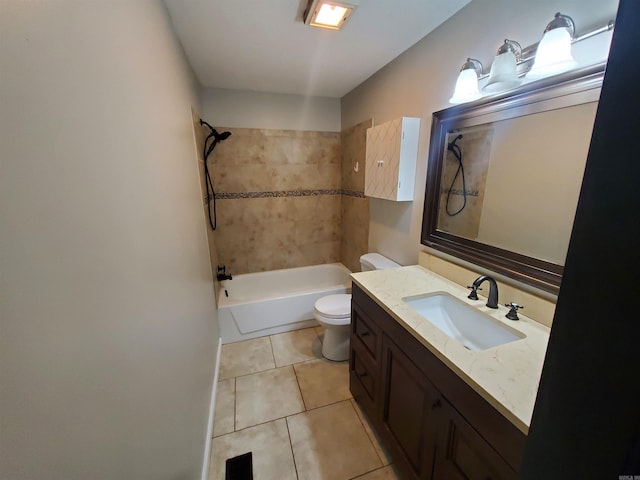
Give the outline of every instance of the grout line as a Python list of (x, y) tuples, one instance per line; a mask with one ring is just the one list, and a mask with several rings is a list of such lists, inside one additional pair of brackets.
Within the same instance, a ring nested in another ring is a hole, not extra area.
[[(294, 372), (294, 373), (302, 401), (303, 401), (304, 411), (308, 411), (308, 410), (304, 396), (300, 383), (298, 376), (298, 374), (295, 368), (295, 363), (291, 365)], [(303, 362), (298, 362), (301, 363), (305, 363)]]
[(268, 338), (269, 338), (269, 342), (271, 349), (272, 356), (274, 363), (274, 368), (278, 368), (277, 363), (275, 357), (273, 345), (272, 340), (272, 336), (274, 335), (269, 335)]
[[(355, 398), (351, 397), (350, 403), (356, 414), (360, 422), (363, 427), (368, 438), (375, 453), (383, 467), (385, 466), (384, 462), (385, 462), (380, 453), (379, 453), (373, 438), (372, 437), (374, 434), (373, 429), (369, 426), (365, 424), (365, 419), (364, 415), (365, 415), (364, 411), (359, 412), (354, 403), (356, 402)], [(371, 431), (371, 434), (368, 432)]]
[(288, 420), (285, 416), (285, 424), (286, 424), (290, 447), (294, 464), (294, 467), (297, 480), (299, 477), (298, 472), (298, 468), (296, 460), (296, 457), (293, 448), (291, 436), (288, 421)]
[(233, 430), (235, 433), (236, 429), (236, 425), (237, 405), (238, 398), (237, 393), (237, 386), (236, 377), (234, 377), (233, 380), (234, 403), (233, 424)]

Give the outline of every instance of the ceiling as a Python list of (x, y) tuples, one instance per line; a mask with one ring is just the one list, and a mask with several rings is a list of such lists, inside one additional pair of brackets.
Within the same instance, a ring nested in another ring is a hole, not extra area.
[(307, 26), (302, 22), (302, 15), (308, 0), (165, 0), (174, 29), (185, 50), (188, 59), (201, 85), (206, 87), (340, 98), (441, 24), (471, 0), (360, 0), (357, 8), (339, 32)]

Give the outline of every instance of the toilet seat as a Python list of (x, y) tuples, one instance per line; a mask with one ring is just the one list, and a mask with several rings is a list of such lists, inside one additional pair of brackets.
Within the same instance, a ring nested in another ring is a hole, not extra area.
[(314, 306), (316, 317), (320, 317), (322, 321), (330, 325), (346, 325), (350, 323), (351, 309), (351, 294), (333, 294), (321, 298), (317, 300)]

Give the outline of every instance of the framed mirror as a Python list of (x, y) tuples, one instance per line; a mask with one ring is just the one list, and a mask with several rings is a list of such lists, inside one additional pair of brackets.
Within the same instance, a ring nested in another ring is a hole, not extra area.
[(561, 279), (590, 142), (604, 71), (604, 63), (595, 66), (527, 84), (519, 89), (433, 113), (421, 241), (425, 245), (557, 295)]

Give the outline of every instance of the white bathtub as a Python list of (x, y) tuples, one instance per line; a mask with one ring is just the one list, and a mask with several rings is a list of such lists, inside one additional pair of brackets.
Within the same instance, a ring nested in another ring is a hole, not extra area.
[(223, 344), (319, 325), (312, 314), (316, 300), (328, 294), (351, 293), (350, 271), (340, 263), (327, 264), (255, 273), (234, 275), (232, 280), (222, 280), (218, 298), (218, 314)]

